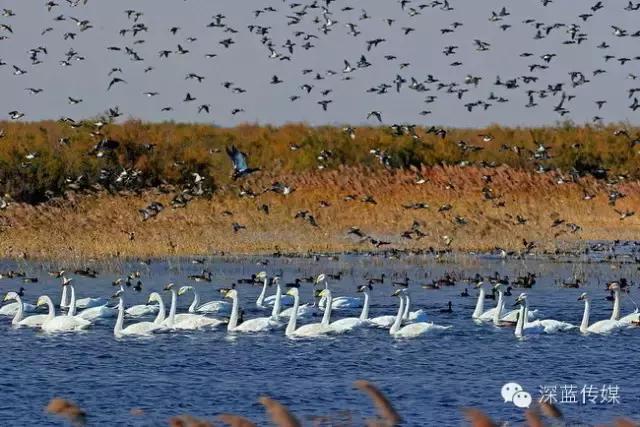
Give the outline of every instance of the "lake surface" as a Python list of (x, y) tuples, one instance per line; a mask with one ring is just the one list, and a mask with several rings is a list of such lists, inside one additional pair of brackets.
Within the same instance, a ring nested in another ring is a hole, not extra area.
[[(224, 412), (239, 413), (263, 425), (269, 425), (257, 398), (265, 393), (287, 405), (303, 420), (322, 415), (345, 416), (346, 410), (359, 426), (363, 417), (373, 416), (374, 410), (368, 399), (353, 387), (353, 380), (366, 379), (381, 387), (410, 426), (463, 425), (462, 407), (480, 407), (497, 420), (516, 422), (522, 420), (522, 411), (501, 398), (501, 386), (516, 381), (537, 400), (542, 386), (556, 386), (558, 405), (568, 419), (600, 423), (622, 414), (640, 419), (640, 345), (640, 329), (629, 329), (607, 336), (583, 336), (576, 331), (515, 339), (512, 328), (499, 328), (471, 321), (476, 291), (460, 280), (456, 286), (431, 291), (418, 286), (448, 272), (461, 276), (499, 274), (514, 277), (530, 272), (538, 273), (537, 285), (527, 291), (531, 308), (540, 310), (544, 317), (580, 324), (584, 305), (576, 299), (585, 289), (593, 296), (591, 322), (610, 317), (611, 306), (604, 288), (607, 281), (625, 277), (635, 283), (638, 271), (637, 264), (598, 262), (598, 257), (557, 260), (546, 259), (502, 260), (484, 256), (452, 256), (439, 263), (432, 257), (418, 256), (389, 259), (371, 256), (342, 256), (338, 259), (269, 258), (267, 266), (257, 265), (258, 258), (206, 259), (204, 267), (185, 259), (157, 260), (146, 266), (136, 262), (108, 266), (92, 264), (101, 273), (95, 280), (72, 274), (79, 297), (112, 295), (112, 280), (139, 269), (144, 286), (143, 293), (126, 290), (125, 304), (144, 304), (150, 291), (160, 291), (167, 282), (196, 285), (203, 301), (221, 298), (217, 290), (260, 270), (282, 274), (284, 283), (303, 276), (344, 271), (342, 280), (329, 280), (334, 295), (357, 296), (356, 285), (365, 283), (363, 276), (385, 273), (389, 280), (373, 289), (371, 315), (395, 314), (397, 301), (392, 295), (391, 276), (399, 280), (406, 274), (413, 280), (411, 309), (425, 308), (436, 324), (451, 325), (452, 329), (411, 340), (394, 340), (386, 330), (365, 328), (348, 334), (313, 340), (288, 340), (282, 331), (253, 335), (228, 335), (225, 330), (163, 334), (150, 339), (114, 339), (112, 319), (83, 333), (52, 336), (24, 328), (12, 329), (9, 318), (0, 317), (0, 358), (4, 374), (0, 378), (0, 425), (61, 425), (60, 420), (46, 415), (42, 409), (53, 396), (74, 400), (89, 413), (89, 425), (162, 426), (170, 416), (186, 413), (209, 418)], [(33, 304), (41, 293), (50, 295), (59, 303), (60, 280), (49, 277), (46, 270), (65, 266), (51, 264), (2, 262), (0, 271), (15, 269), (40, 278), (38, 283), (23, 284), (19, 279), (0, 279), (1, 292), (25, 287), (25, 301)], [(246, 318), (266, 315), (254, 305), (260, 286), (237, 285)], [(557, 282), (577, 274), (587, 281), (584, 289), (561, 289)], [(205, 266), (213, 271), (213, 283), (193, 283), (186, 276), (199, 273)], [(637, 291), (634, 283), (630, 295), (622, 297), (622, 315), (632, 312)], [(576, 403), (562, 403), (562, 385), (575, 386)], [(302, 284), (302, 302), (312, 302), (313, 285)], [(359, 310), (334, 312), (333, 319), (360, 314)], [(192, 295), (179, 298), (179, 311), (185, 311)], [(598, 401), (582, 403), (583, 397), (591, 397), (596, 386)], [(450, 300), (453, 304), (453, 313), (439, 312)], [(143, 417), (130, 414), (135, 407), (144, 411)], [(459, 296), (466, 285), (472, 297)], [(510, 307), (520, 290), (506, 300)], [(581, 395), (584, 385), (590, 388), (588, 396)], [(602, 386), (618, 386), (601, 393)], [(495, 304), (488, 299), (486, 309)]]

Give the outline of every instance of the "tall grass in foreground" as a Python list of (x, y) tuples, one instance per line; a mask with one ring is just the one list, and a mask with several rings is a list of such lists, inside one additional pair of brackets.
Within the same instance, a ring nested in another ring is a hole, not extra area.
[[(374, 385), (368, 381), (360, 380), (355, 382), (353, 386), (368, 395), (376, 410), (376, 416), (363, 419), (354, 413), (341, 414), (337, 415), (331, 414), (306, 418), (308, 422), (304, 423), (288, 408), (281, 403), (267, 396), (260, 397), (259, 402), (265, 409), (274, 426), (281, 427), (300, 427), (304, 425), (353, 427), (357, 426), (378, 427), (388, 427), (399, 426), (403, 424), (403, 419), (395, 409), (391, 401)], [(258, 425), (241, 415), (231, 414), (221, 414), (213, 421), (202, 419), (189, 415), (179, 415), (172, 418), (168, 421), (169, 427), (209, 427), (225, 425), (235, 427), (254, 427)], [(523, 425), (531, 427), (560, 426), (567, 425), (560, 410), (556, 406), (546, 403), (539, 403), (524, 412), (526, 421)], [(64, 418), (74, 425), (79, 426), (85, 425), (90, 418), (78, 405), (66, 400), (55, 397), (47, 406), (47, 412)], [(490, 417), (480, 410), (471, 408), (462, 408), (470, 427), (497, 427), (504, 424), (494, 422)], [(616, 427), (635, 427), (640, 425), (627, 419), (619, 418), (611, 424)], [(132, 410), (131, 416), (144, 416), (144, 410)]]

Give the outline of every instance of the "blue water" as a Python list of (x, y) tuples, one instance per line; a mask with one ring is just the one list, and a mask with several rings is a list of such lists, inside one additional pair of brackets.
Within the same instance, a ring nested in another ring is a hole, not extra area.
[[(271, 273), (282, 273), (285, 282), (322, 272), (345, 272), (341, 281), (330, 281), (334, 295), (355, 295), (355, 285), (363, 283), (363, 274), (408, 276), (417, 281), (412, 289), (413, 309), (425, 308), (437, 324), (452, 325), (450, 330), (404, 341), (393, 340), (386, 330), (364, 329), (347, 335), (313, 340), (289, 340), (282, 331), (255, 335), (228, 335), (225, 330), (167, 334), (144, 340), (113, 339), (112, 321), (75, 335), (51, 336), (27, 329), (12, 330), (9, 318), (0, 318), (0, 394), (0, 426), (61, 425), (61, 421), (44, 413), (43, 408), (52, 397), (72, 399), (89, 413), (89, 425), (155, 426), (164, 424), (170, 416), (186, 413), (210, 419), (223, 412), (239, 413), (263, 425), (269, 424), (257, 397), (266, 394), (288, 405), (306, 424), (315, 416), (352, 417), (355, 426), (375, 413), (370, 401), (352, 386), (354, 379), (370, 379), (389, 396), (408, 426), (463, 425), (462, 407), (480, 407), (497, 420), (519, 422), (523, 412), (501, 398), (500, 389), (505, 382), (518, 382), (537, 400), (540, 386), (556, 385), (559, 401), (562, 385), (576, 385), (578, 403), (558, 405), (568, 419), (600, 424), (622, 414), (640, 419), (639, 346), (640, 330), (632, 329), (604, 337), (585, 336), (572, 332), (515, 339), (512, 329), (475, 324), (470, 318), (476, 298), (459, 296), (465, 285), (427, 291), (416, 285), (451, 271), (465, 276), (498, 272), (514, 277), (529, 271), (538, 273), (538, 284), (527, 290), (531, 308), (539, 309), (545, 317), (579, 324), (584, 306), (576, 299), (584, 289), (560, 289), (556, 282), (576, 274), (583, 275), (593, 299), (592, 322), (609, 316), (612, 304), (605, 300), (604, 282), (623, 276), (635, 280), (637, 266), (599, 263), (559, 262), (549, 260), (505, 261), (479, 257), (454, 257), (444, 264), (423, 256), (394, 260), (371, 257), (342, 256), (339, 260), (273, 258), (267, 267), (256, 265), (257, 259), (209, 259), (205, 264), (214, 272), (214, 283), (196, 284), (203, 301), (220, 298), (217, 289), (263, 269)], [(74, 275), (78, 297), (112, 295), (111, 281), (131, 271), (140, 270), (145, 290), (140, 294), (127, 290), (126, 305), (145, 303), (149, 291), (160, 291), (166, 282), (188, 283), (187, 274), (199, 273), (203, 267), (186, 260), (158, 260), (147, 266), (135, 263), (111, 266), (94, 265), (101, 273), (96, 280)], [(39, 294), (48, 294), (59, 302), (59, 280), (50, 278), (45, 271), (58, 265), (0, 263), (0, 270), (22, 269), (40, 279), (38, 283), (24, 284), (17, 279), (0, 281), (2, 293), (24, 285), (27, 302), (35, 303)], [(620, 404), (580, 402), (582, 386), (618, 385)], [(390, 280), (373, 289), (371, 316), (395, 313), (397, 301), (391, 297)], [(254, 305), (260, 286), (238, 285), (246, 319), (262, 314)], [(623, 297), (623, 315), (634, 309), (631, 299)], [(312, 285), (302, 285), (303, 299), (311, 301)], [(454, 314), (439, 312), (451, 300)], [(178, 300), (183, 311), (191, 299)], [(131, 415), (134, 408), (143, 410), (144, 415)], [(334, 318), (355, 314), (341, 311)]]

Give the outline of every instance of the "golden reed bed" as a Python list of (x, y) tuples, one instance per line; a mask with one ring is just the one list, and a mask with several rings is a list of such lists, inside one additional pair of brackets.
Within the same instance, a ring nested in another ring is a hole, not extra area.
[[(239, 198), (237, 185), (228, 185), (207, 198), (194, 199), (186, 208), (173, 209), (168, 206), (172, 195), (149, 190), (137, 195), (74, 195), (37, 205), (15, 203), (0, 213), (0, 254), (11, 257), (26, 255), (30, 257), (139, 257), (181, 255), (203, 255), (217, 253), (250, 253), (369, 250), (378, 249), (368, 240), (346, 233), (354, 226), (377, 240), (391, 243), (380, 248), (416, 249), (429, 247), (462, 250), (490, 250), (496, 247), (518, 251), (524, 249), (523, 240), (536, 243), (535, 251), (576, 246), (586, 240), (636, 239), (640, 238), (640, 218), (635, 215), (622, 219), (608, 201), (606, 184), (587, 178), (577, 183), (557, 184), (558, 175), (533, 173), (504, 167), (493, 169), (450, 167), (424, 168), (421, 172), (427, 182), (421, 185), (415, 184), (416, 174), (411, 171), (374, 171), (347, 167), (332, 171), (314, 171), (290, 175), (250, 177), (242, 185), (257, 189), (268, 187), (273, 180), (285, 182), (297, 190), (287, 196), (269, 192), (254, 198)], [(616, 187), (627, 196), (617, 202), (615, 209), (620, 212), (640, 209), (640, 183), (629, 182)], [(168, 207), (156, 217), (143, 222), (138, 211), (152, 201), (159, 201)], [(487, 174), (493, 175), (491, 186), (496, 200), (484, 200), (482, 190), (486, 184), (481, 177)], [(307, 210), (315, 216), (317, 228), (295, 216), (299, 210)], [(403, 232), (411, 229), (415, 220), (424, 237), (401, 238)], [(429, 208), (409, 209), (405, 207), (417, 203), (429, 204)], [(232, 226), (234, 222), (247, 227), (235, 232)], [(258, 208), (263, 204), (270, 206), (268, 215)], [(595, 195), (592, 200), (584, 200), (584, 192)], [(444, 204), (452, 205), (449, 210), (438, 212)], [(581, 228), (575, 231), (567, 224), (576, 224)], [(524, 224), (518, 223), (517, 216), (527, 220)], [(564, 220), (560, 225), (552, 226), (555, 220)], [(328, 202), (329, 207), (321, 207), (321, 201)], [(344, 201), (349, 194), (356, 200)]]
[[(578, 127), (567, 124), (546, 128), (523, 128), (449, 129), (444, 138), (419, 127), (400, 135), (388, 128), (356, 128), (354, 136), (339, 127), (309, 127), (298, 123), (279, 127), (244, 125), (229, 129), (203, 125), (166, 123), (152, 124), (133, 121), (95, 126), (92, 120), (71, 125), (58, 122), (14, 123), (0, 122), (0, 198), (10, 203), (4, 210), (0, 202), (0, 257), (137, 257), (226, 253), (253, 253), (400, 249), (511, 250), (551, 250), (578, 246), (586, 240), (640, 239), (640, 162), (638, 130), (621, 124), (604, 127)], [(230, 177), (231, 163), (224, 149), (233, 144), (249, 154), (249, 164), (263, 170), (234, 182)], [(185, 208), (171, 209), (170, 200), (193, 181), (194, 172), (203, 177), (207, 195), (196, 197)], [(107, 188), (98, 176), (107, 168), (114, 177), (124, 170), (141, 174), (135, 188)], [(138, 211), (156, 200), (166, 207), (157, 217), (143, 222)], [(104, 137), (119, 141), (118, 147), (98, 158), (93, 146)], [(277, 181), (295, 189), (289, 196), (263, 191)], [(606, 179), (595, 179), (591, 173), (600, 166), (608, 171)], [(238, 196), (242, 188), (261, 194), (254, 198)], [(295, 217), (301, 211), (308, 211), (315, 221)], [(384, 151), (388, 165), (383, 166), (375, 154)], [(367, 239), (346, 232), (357, 226)], [(609, 194), (615, 191), (624, 195), (611, 204)], [(536, 158), (542, 144), (546, 153), (544, 159)], [(234, 232), (232, 224), (246, 227)]]

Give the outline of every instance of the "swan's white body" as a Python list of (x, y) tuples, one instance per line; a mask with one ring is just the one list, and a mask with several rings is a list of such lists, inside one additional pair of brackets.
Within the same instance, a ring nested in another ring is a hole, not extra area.
[(422, 322), (412, 323), (403, 327), (402, 326), (402, 322), (405, 310), (404, 309), (404, 304), (405, 296), (399, 293), (399, 309), (394, 322), (389, 331), (394, 338), (414, 338), (431, 331), (442, 331), (450, 328), (450, 326), (446, 326), (436, 325), (432, 322)]
[(514, 334), (520, 338), (527, 334), (552, 333), (567, 331), (575, 328), (575, 325), (553, 319), (536, 320), (532, 322), (528, 322), (528, 302), (525, 294), (521, 294), (518, 299), (521, 305), (518, 313), (518, 317)]
[(239, 309), (239, 304), (237, 291), (234, 289), (227, 292), (227, 296), (232, 299), (232, 305), (231, 316), (227, 328), (228, 332), (234, 332), (255, 333), (268, 331), (282, 326), (282, 324), (279, 320), (281, 299), (281, 288), (279, 282), (276, 281), (277, 288), (271, 317), (263, 317), (250, 319), (238, 325)]
[(373, 318), (369, 319), (369, 323), (377, 327), (387, 329), (391, 327), (395, 321), (396, 317), (395, 315), (382, 315), (384, 316), (380, 316)]
[[(332, 299), (331, 306), (332, 309), (337, 310), (352, 308), (360, 308), (364, 305), (360, 298), (354, 297), (338, 297)], [(328, 299), (327, 297), (322, 297), (318, 305), (321, 310), (324, 310), (326, 307)]]
[(214, 328), (221, 325), (225, 322), (218, 319), (210, 318), (200, 314), (184, 313), (180, 314), (176, 314), (177, 304), (177, 292), (173, 287), (169, 289), (171, 293), (171, 304), (168, 317), (164, 320), (163, 325), (171, 329), (190, 330), (195, 330), (205, 328)]
[(100, 297), (98, 298), (92, 298), (87, 298), (76, 299), (76, 308), (80, 309), (84, 309), (97, 307), (106, 305), (109, 301), (109, 298)]
[(589, 325), (591, 300), (584, 292), (581, 296), (580, 299), (584, 300), (584, 309), (582, 321), (580, 327), (580, 332), (584, 334), (592, 333), (599, 334), (608, 334), (616, 330), (629, 326), (629, 324), (620, 320), (616, 320), (619, 314), (619, 290), (614, 290), (614, 307), (611, 318), (599, 321)]
[(640, 322), (640, 313), (637, 308), (634, 312), (627, 315), (619, 319), (619, 321), (627, 325), (631, 325), (632, 323), (636, 323)]
[(327, 296), (328, 305), (325, 311), (321, 322), (304, 325), (297, 329), (297, 313), (299, 306), (299, 293), (297, 288), (291, 288), (288, 293), (290, 295), (294, 297), (293, 314), (290, 318), (285, 333), (286, 336), (292, 338), (305, 338), (323, 336), (333, 331), (330, 326), (330, 317), (332, 309), (332, 300), (330, 292), (328, 289), (322, 290), (323, 296)]
[(159, 305), (152, 305), (142, 304), (140, 305), (135, 305), (130, 307), (125, 310), (126, 315), (130, 317), (141, 317), (153, 315), (158, 315)]
[[(484, 312), (484, 304), (486, 297), (486, 292), (482, 284), (479, 288), (479, 294), (475, 309), (472, 315), (472, 319), (483, 321), (490, 321), (496, 323), (496, 315), (498, 315), (498, 322), (516, 323), (518, 318), (519, 309), (515, 309), (505, 313), (505, 309), (504, 292), (501, 286), (498, 289), (498, 299), (496, 306)], [(531, 321), (536, 319), (538, 315), (538, 310), (533, 310), (527, 313), (527, 319)]]
[(23, 313), (32, 313), (36, 311), (36, 306), (31, 304), (25, 303), (21, 303), (15, 302), (4, 305), (0, 308), (0, 315), (9, 316), (15, 316), (17, 313), (21, 304)]
[(149, 296), (149, 301), (156, 301), (161, 306), (158, 312), (158, 316), (154, 322), (141, 322), (135, 323), (123, 328), (124, 316), (125, 311), (123, 298), (120, 295), (118, 306), (118, 314), (115, 326), (114, 327), (114, 334), (117, 338), (126, 337), (135, 337), (150, 336), (155, 333), (163, 332), (167, 329), (162, 323), (164, 319), (164, 308), (161, 296), (154, 292)]
[(33, 328), (41, 327), (44, 322), (48, 319), (49, 315), (35, 315), (24, 318), (24, 310), (23, 308), (24, 304), (22, 301), (20, 296), (15, 292), (9, 292), (4, 299), (4, 301), (15, 300), (17, 305), (17, 309), (14, 317), (12, 320), (12, 326), (17, 328), (20, 327), (35, 327)]
[(359, 317), (352, 317), (340, 319), (329, 324), (334, 333), (343, 333), (348, 332), (356, 328), (365, 326), (369, 324), (368, 318), (370, 301), (369, 300), (370, 297), (368, 288), (363, 287), (358, 290), (364, 294), (364, 300), (363, 307), (361, 313)]
[(38, 305), (42, 305), (46, 304), (48, 307), (48, 312), (47, 319), (43, 322), (41, 327), (43, 331), (50, 333), (71, 332), (76, 332), (87, 328), (92, 324), (89, 321), (72, 316), (67, 315), (55, 316), (55, 309), (51, 298), (47, 296), (41, 296), (38, 301)]
[(410, 310), (410, 305), (411, 301), (409, 292), (405, 290), (405, 306), (403, 316), (403, 322), (407, 323), (422, 322), (427, 322), (427, 313), (422, 309), (417, 310), (412, 312)]
[(105, 305), (89, 308), (84, 310), (80, 313), (76, 315), (77, 302), (75, 296), (75, 290), (73, 285), (69, 283), (64, 287), (69, 287), (71, 291), (71, 298), (68, 309), (67, 316), (71, 316), (91, 322), (97, 321), (101, 319), (112, 318), (116, 316), (117, 312), (114, 308), (108, 307)]
[[(304, 305), (299, 305), (297, 314), (298, 318), (304, 318), (313, 316), (316, 312), (316, 308), (315, 304), (302, 304)], [(290, 318), (294, 311), (292, 306), (280, 312), (280, 317)]]
[(199, 295), (196, 289), (191, 286), (184, 286), (180, 288), (179, 292), (193, 291), (194, 297), (191, 304), (188, 309), (188, 313), (197, 314), (195, 313), (204, 314), (210, 314), (229, 315), (231, 308), (231, 304), (226, 301), (216, 300), (207, 302), (201, 305)]

